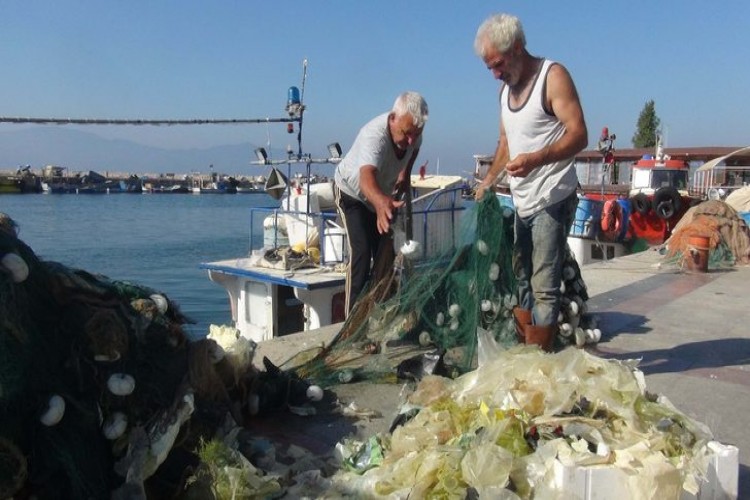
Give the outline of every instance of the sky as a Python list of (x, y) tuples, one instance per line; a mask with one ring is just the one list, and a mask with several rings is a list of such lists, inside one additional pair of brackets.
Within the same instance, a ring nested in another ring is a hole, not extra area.
[[(493, 153), (499, 132), (498, 83), (472, 49), (476, 29), (491, 13), (506, 12), (517, 15), (524, 25), (529, 53), (557, 60), (569, 69), (580, 95), (589, 131), (589, 148), (594, 146), (603, 126), (618, 136), (616, 147), (630, 148), (639, 114), (650, 99), (662, 123), (666, 147), (743, 146), (750, 144), (748, 90), (750, 86), (750, 3), (745, 0), (707, 1), (581, 1), (317, 0), (224, 0), (122, 1), (100, 0), (0, 0), (0, 117), (130, 119), (237, 119), (283, 117), (288, 87), (302, 87), (303, 61), (307, 60), (304, 100), (303, 150), (317, 157), (325, 154), (327, 144), (338, 141), (346, 152), (360, 127), (375, 115), (388, 111), (399, 93), (409, 89), (422, 93), (431, 109), (419, 162), (428, 161), (428, 172), (465, 175), (473, 168), (475, 154)], [(222, 126), (77, 126), (98, 135), (166, 148), (183, 149), (250, 142), (284, 150), (294, 139), (282, 124)], [(28, 125), (0, 124), (1, 132)]]

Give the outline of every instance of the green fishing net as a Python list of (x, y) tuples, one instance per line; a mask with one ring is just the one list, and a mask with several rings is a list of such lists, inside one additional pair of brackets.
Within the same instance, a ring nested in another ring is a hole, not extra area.
[[(109, 498), (113, 489), (123, 481), (113, 471), (114, 464), (128, 450), (128, 435), (108, 441), (103, 434), (103, 422), (117, 411), (126, 414), (130, 427), (149, 426), (159, 412), (171, 408), (177, 388), (184, 382), (188, 362), (186, 337), (179, 326), (187, 321), (169, 299), (153, 290), (40, 259), (18, 238), (15, 224), (6, 214), (0, 214), (0, 393), (0, 498), (14, 497), (23, 488), (26, 493), (39, 498)], [(135, 390), (126, 396), (116, 396), (109, 388), (110, 376), (120, 373), (130, 374), (137, 382)], [(53, 401), (63, 404), (60, 417), (52, 417)], [(158, 309), (156, 298), (162, 302), (162, 310)]]
[[(426, 259), (412, 260), (400, 253), (396, 256), (392, 272), (363, 292), (338, 334), (328, 346), (310, 359), (298, 364), (297, 374), (324, 386), (354, 380), (394, 380), (397, 376), (419, 378), (420, 373), (440, 373), (454, 377), (476, 368), (479, 355), (478, 332), (498, 346), (508, 347), (517, 343), (512, 311), (517, 303), (517, 284), (511, 269), (514, 210), (501, 206), (495, 194), (488, 193), (483, 199), (469, 205), (456, 220), (453, 242), (442, 254)], [(563, 303), (577, 302), (576, 315), (583, 311), (588, 296), (573, 255), (569, 250), (564, 271), (565, 292)], [(571, 343), (570, 338), (560, 336), (558, 343)]]

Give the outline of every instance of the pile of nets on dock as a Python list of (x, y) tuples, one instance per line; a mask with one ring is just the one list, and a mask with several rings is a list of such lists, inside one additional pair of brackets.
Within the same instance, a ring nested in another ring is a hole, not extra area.
[(739, 215), (737, 210), (728, 202), (717, 200), (708, 200), (690, 208), (675, 227), (670, 237), (665, 243), (665, 260), (684, 267), (687, 260), (690, 256), (690, 239), (696, 236), (709, 238), (709, 254), (708, 267), (713, 268), (729, 267), (735, 265), (750, 265), (750, 231), (745, 221)]
[[(265, 372), (253, 366), (254, 343), (237, 337), (236, 330), (211, 332), (207, 338), (189, 342), (182, 327), (188, 320), (165, 294), (147, 287), (116, 280), (38, 258), (30, 247), (19, 239), (14, 220), (0, 212), (0, 498), (147, 498), (169, 498), (193, 485), (208, 483), (208, 491), (219, 483), (216, 463), (202, 463), (201, 455), (216, 458), (214, 438), (220, 430), (244, 424), (252, 417), (307, 404), (307, 383), (267, 363)], [(249, 492), (280, 490), (279, 479), (252, 473), (248, 465), (239, 483)]]

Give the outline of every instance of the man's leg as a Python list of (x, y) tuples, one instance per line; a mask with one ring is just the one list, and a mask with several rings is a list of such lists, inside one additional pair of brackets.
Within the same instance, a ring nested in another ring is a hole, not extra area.
[(346, 308), (347, 314), (353, 307), (357, 298), (366, 285), (370, 277), (371, 265), (371, 260), (376, 248), (377, 230), (375, 214), (359, 201), (343, 193), (336, 186), (335, 194), (338, 211), (346, 230), (349, 252), (349, 262), (347, 270), (345, 290), (346, 298)]
[(555, 325), (560, 308), (561, 294), (560, 290), (562, 269), (565, 259), (567, 240), (577, 204), (577, 196), (574, 192), (569, 198), (549, 207), (533, 217), (531, 228), (532, 247), (531, 258), (533, 270), (530, 281), (534, 299), (533, 313), (534, 325)]

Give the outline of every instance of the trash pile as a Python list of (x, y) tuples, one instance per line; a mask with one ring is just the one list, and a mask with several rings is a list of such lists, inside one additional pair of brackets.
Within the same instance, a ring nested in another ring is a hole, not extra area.
[(735, 265), (750, 265), (750, 231), (744, 220), (739, 216), (738, 211), (728, 203), (718, 200), (708, 200), (690, 208), (675, 227), (670, 238), (665, 243), (665, 260), (684, 266), (690, 252), (690, 238), (700, 236), (708, 238), (709, 244), (709, 267), (729, 267)]
[[(680, 412), (666, 398), (647, 393), (643, 375), (632, 362), (601, 359), (576, 348), (549, 355), (532, 346), (518, 346), (505, 350), (496, 347), (477, 370), (454, 379), (436, 376), (425, 376), (402, 408), (402, 423), (389, 433), (372, 436), (364, 442), (351, 440), (340, 442), (338, 450), (348, 468), (340, 471), (330, 480), (329, 493), (318, 498), (409, 498), (488, 498), (519, 499), (528, 498), (563, 499), (585, 494), (566, 481), (581, 468), (605, 473), (598, 486), (616, 489), (618, 498), (681, 498), (686, 492), (695, 496), (706, 479), (712, 437), (709, 429)], [(607, 495), (600, 489), (595, 493)]]
[[(311, 385), (265, 361), (265, 371), (253, 367), (254, 344), (238, 337), (236, 330), (215, 329), (205, 339), (189, 342), (181, 326), (190, 321), (167, 296), (149, 288), (66, 267), (59, 263), (40, 260), (18, 236), (14, 220), (0, 213), (0, 498), (170, 498), (208, 480), (209, 489), (214, 489), (214, 464), (203, 464), (199, 455), (211, 456), (215, 438), (244, 425), (254, 416), (308, 406), (323, 391), (309, 393)], [(189, 480), (188, 470), (198, 475)]]

